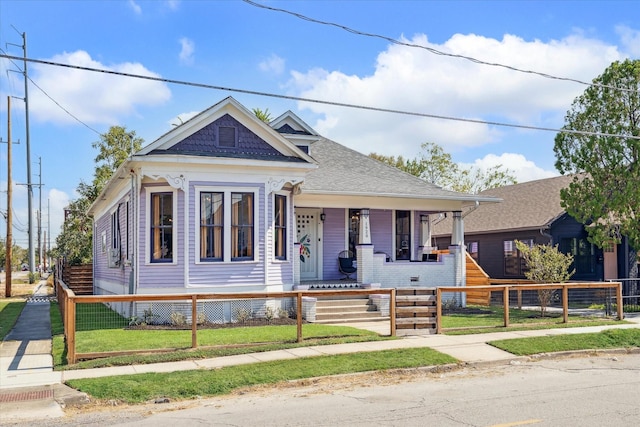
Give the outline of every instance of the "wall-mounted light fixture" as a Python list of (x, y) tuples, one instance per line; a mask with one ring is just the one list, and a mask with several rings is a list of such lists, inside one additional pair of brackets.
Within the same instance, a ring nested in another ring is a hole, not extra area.
[(326, 214), (325, 213), (321, 213), (320, 215), (320, 219), (323, 223), (324, 222), (326, 218)]

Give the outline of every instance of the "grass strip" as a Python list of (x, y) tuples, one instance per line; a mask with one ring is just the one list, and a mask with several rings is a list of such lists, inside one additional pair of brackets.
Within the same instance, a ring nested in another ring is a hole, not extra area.
[(0, 341), (2, 341), (11, 330), (15, 324), (26, 303), (25, 301), (2, 300), (4, 301), (0, 301)]
[(492, 341), (488, 344), (516, 355), (530, 355), (542, 353), (567, 351), (578, 350), (601, 349), (640, 347), (640, 329), (612, 329), (596, 333), (574, 334), (566, 334), (555, 336), (534, 337)]
[(189, 399), (227, 394), (239, 388), (263, 384), (272, 384), (285, 381), (324, 376), (361, 372), (440, 365), (457, 362), (454, 358), (428, 348), (414, 348), (305, 358), (243, 365), (211, 370), (197, 370), (167, 373), (155, 373), (72, 380), (66, 383), (70, 386), (87, 393), (95, 399), (114, 400), (132, 404), (146, 402), (157, 398), (182, 399)]

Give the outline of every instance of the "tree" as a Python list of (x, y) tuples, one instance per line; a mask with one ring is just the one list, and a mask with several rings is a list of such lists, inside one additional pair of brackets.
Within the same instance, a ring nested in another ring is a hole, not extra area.
[(267, 123), (271, 122), (272, 118), (270, 113), (268, 109), (262, 110), (259, 108), (255, 108), (251, 111), (256, 115), (257, 118), (266, 123)]
[(80, 182), (76, 190), (80, 196), (69, 204), (65, 210), (65, 219), (61, 231), (56, 240), (56, 246), (52, 251), (52, 255), (57, 258), (65, 257), (70, 264), (83, 264), (92, 262), (92, 220), (87, 214), (87, 210), (96, 199), (115, 170), (134, 152), (140, 150), (143, 140), (135, 136), (135, 131), (128, 132), (125, 127), (112, 126), (107, 133), (100, 135), (100, 140), (93, 143), (92, 147), (98, 149), (99, 153), (94, 160), (96, 164), (93, 181), (89, 184), (83, 181)]
[[(563, 254), (558, 250), (558, 246), (544, 245), (536, 245), (530, 246), (520, 241), (516, 241), (516, 247), (521, 252), (526, 266), (528, 270), (524, 273), (526, 278), (535, 282), (548, 284), (555, 283), (563, 283), (569, 280), (576, 270), (569, 272), (569, 268), (573, 262), (573, 256), (570, 254)], [(556, 289), (539, 289), (538, 295), (541, 311), (541, 316), (544, 317), (546, 313), (546, 309), (555, 298)]]
[(563, 130), (576, 130), (591, 133), (583, 134), (561, 132), (555, 137), (554, 152), (556, 156), (556, 168), (563, 174), (576, 174), (569, 187), (561, 191), (562, 206), (579, 222), (585, 224), (591, 242), (601, 247), (612, 242), (620, 243), (625, 236), (632, 250), (628, 259), (629, 277), (637, 277), (637, 253), (640, 248), (640, 59), (613, 63), (575, 100), (566, 115)]
[(497, 187), (517, 183), (513, 171), (506, 169), (501, 165), (494, 166), (485, 170), (474, 167), (463, 168), (452, 160), (452, 156), (448, 153), (438, 144), (428, 142), (421, 145), (422, 151), (418, 158), (406, 160), (402, 157), (387, 156), (371, 153), (369, 156), (416, 176), (443, 188), (449, 190), (476, 194), (484, 190)]

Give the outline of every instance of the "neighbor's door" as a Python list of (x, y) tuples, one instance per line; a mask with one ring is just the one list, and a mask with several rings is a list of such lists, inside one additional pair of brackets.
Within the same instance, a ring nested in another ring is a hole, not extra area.
[(313, 209), (296, 209), (297, 240), (300, 244), (300, 252), (294, 256), (300, 256), (300, 280), (315, 280), (319, 279), (319, 235), (318, 230), (319, 210)]

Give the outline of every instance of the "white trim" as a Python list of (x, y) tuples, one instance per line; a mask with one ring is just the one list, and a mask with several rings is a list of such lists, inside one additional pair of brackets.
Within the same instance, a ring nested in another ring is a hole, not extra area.
[[(145, 256), (145, 266), (177, 265), (178, 262), (177, 249), (179, 222), (178, 213), (178, 198), (177, 189), (169, 186), (149, 186), (145, 188), (145, 226), (146, 246), (144, 250)], [(173, 222), (172, 230), (174, 234), (172, 237), (174, 247), (172, 251), (172, 262), (151, 262), (151, 235), (150, 231), (151, 221), (151, 195), (157, 193), (172, 193), (172, 200), (173, 210), (172, 214)]]
[[(194, 188), (194, 204), (195, 208), (193, 225), (195, 238), (194, 247), (194, 263), (198, 265), (205, 264), (205, 265), (220, 264), (255, 263), (260, 262), (258, 247), (258, 243), (260, 224), (259, 203), (260, 187), (256, 186), (226, 186), (204, 185), (196, 185)], [(200, 260), (200, 196), (201, 192), (214, 192), (223, 193), (223, 261), (204, 261)], [(254, 213), (253, 236), (253, 248), (254, 260), (231, 261), (231, 228), (230, 224), (231, 216), (231, 193), (252, 193), (254, 198), (253, 207)]]

